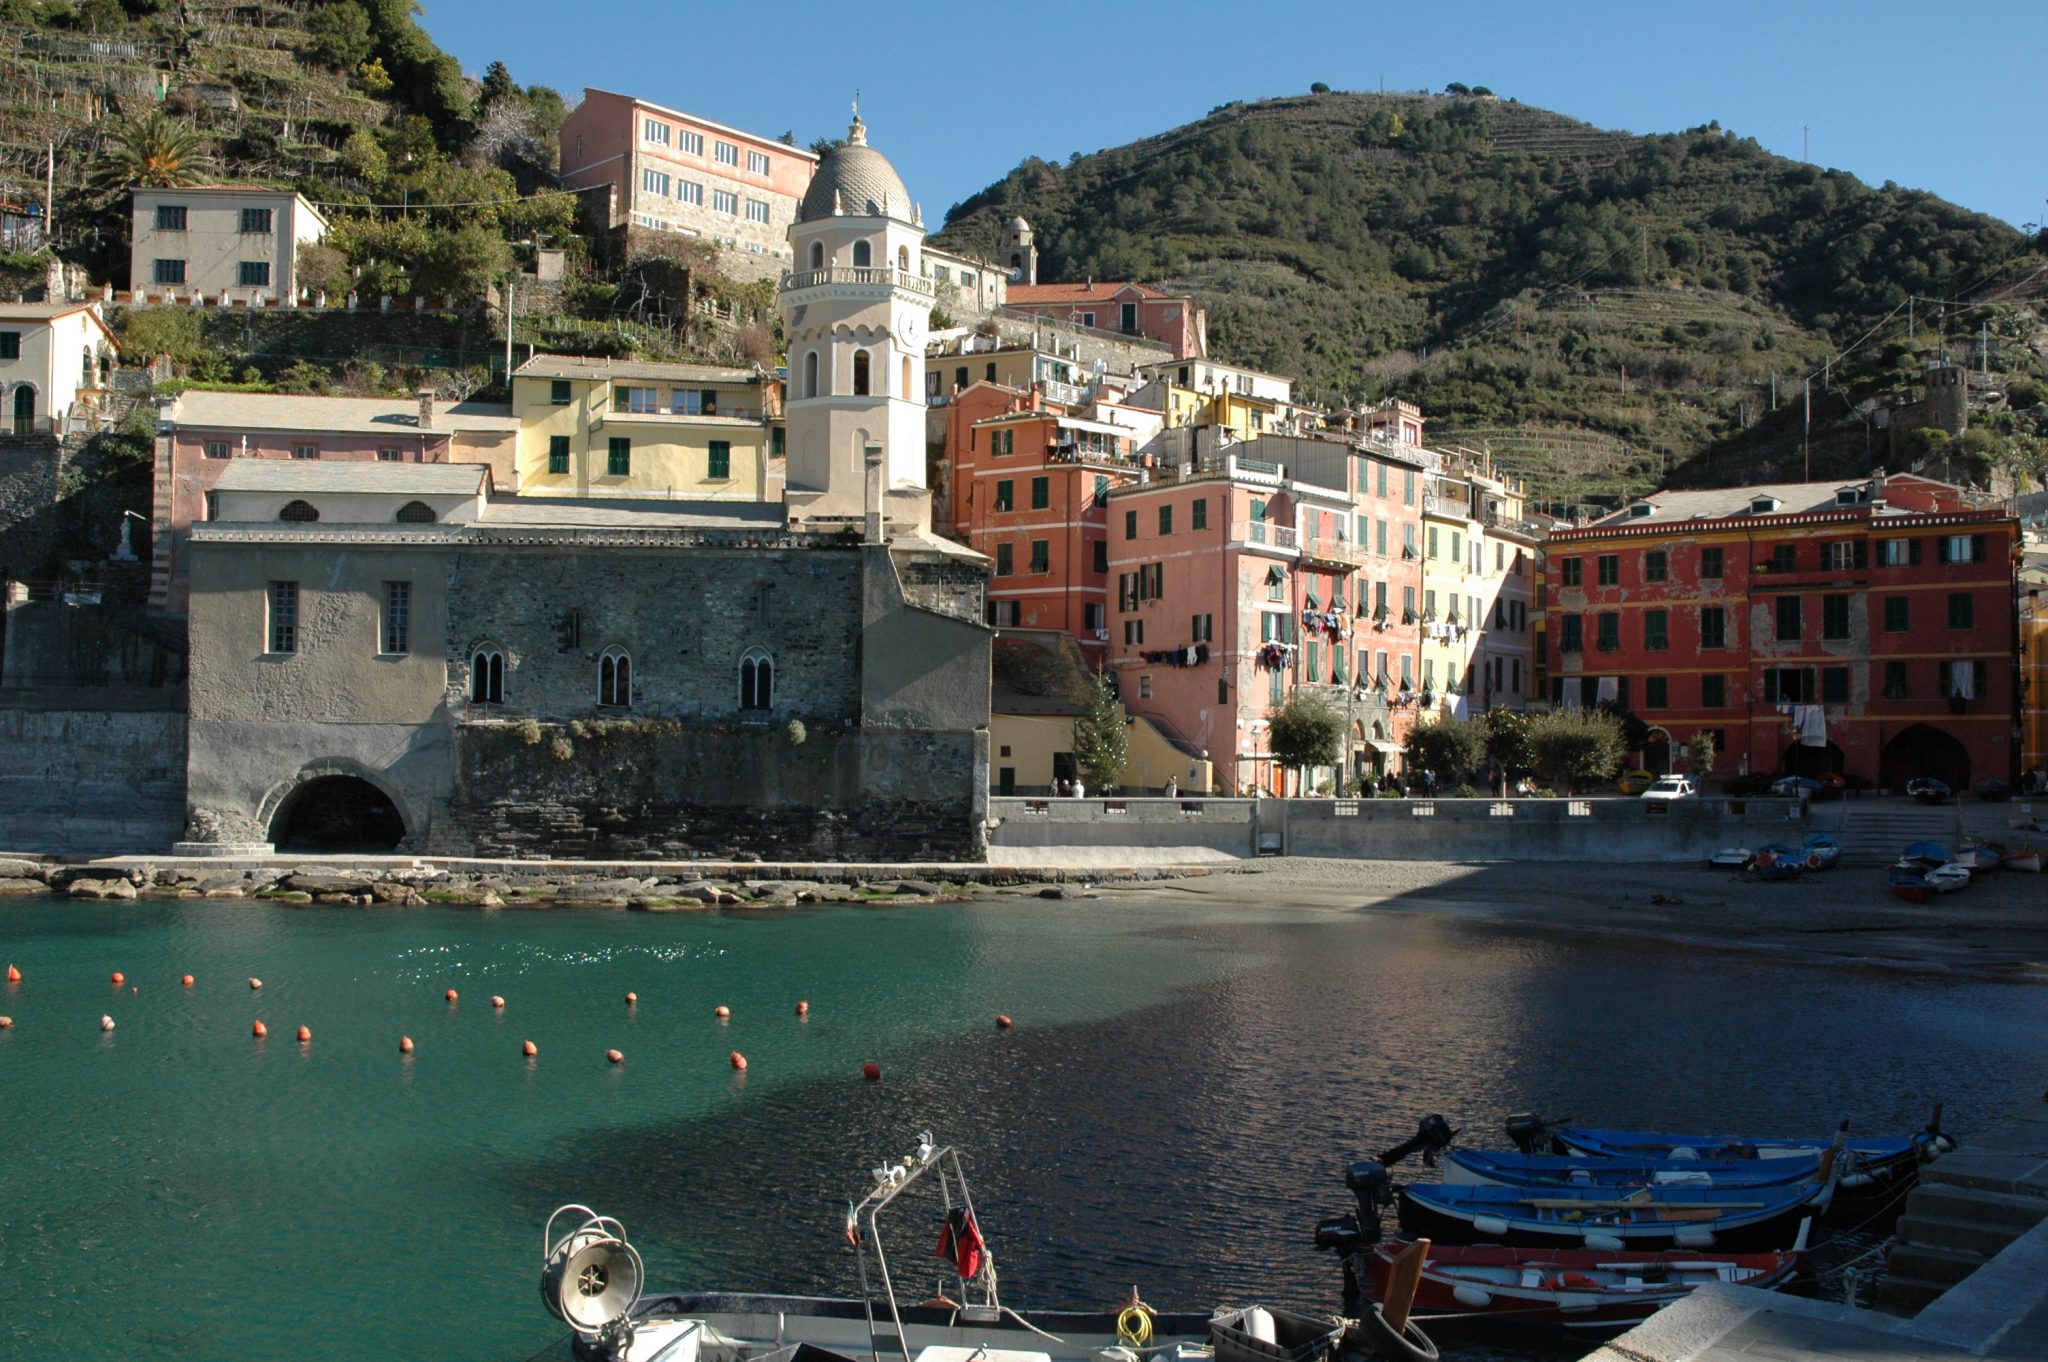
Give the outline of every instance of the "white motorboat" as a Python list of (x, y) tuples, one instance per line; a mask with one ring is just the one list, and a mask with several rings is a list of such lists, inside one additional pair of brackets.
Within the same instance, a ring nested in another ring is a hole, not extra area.
[[(644, 1293), (643, 1263), (619, 1221), (573, 1203), (555, 1210), (544, 1229), (541, 1295), (549, 1311), (572, 1328), (574, 1354), (587, 1362), (1142, 1362), (1322, 1362), (1327, 1357), (1387, 1350), (1388, 1333), (1375, 1318), (1366, 1329), (1265, 1308), (1183, 1314), (1155, 1311), (1137, 1297), (1096, 1309), (1035, 1311), (1028, 1318), (1000, 1302), (993, 1258), (982, 1238), (960, 1156), (926, 1132), (911, 1154), (873, 1169), (871, 1189), (846, 1212), (845, 1239), (857, 1256), (862, 1295), (842, 1298), (735, 1292)], [(891, 1264), (882, 1235), (881, 1214), (911, 1189), (934, 1186), (943, 1221), (938, 1256), (957, 1286), (913, 1303), (898, 1297), (911, 1268)], [(1411, 1324), (1397, 1353), (1408, 1362), (1434, 1353)]]

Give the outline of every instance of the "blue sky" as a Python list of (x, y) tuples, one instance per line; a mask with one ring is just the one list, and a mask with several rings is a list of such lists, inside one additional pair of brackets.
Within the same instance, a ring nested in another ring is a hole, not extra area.
[(876, 146), (891, 157), (934, 226), (949, 206), (997, 179), (1029, 154), (1060, 160), (1191, 122), (1222, 102), (1304, 92), (1316, 80), (1340, 89), (1418, 90), (1461, 81), (1612, 129), (1670, 132), (1714, 120), (1782, 155), (1837, 166), (1875, 185), (1892, 179), (2018, 224), (2048, 221), (2048, 92), (2041, 75), (2048, 44), (2048, 0), (1978, 0), (1973, 4), (1719, 0), (1571, 3), (1566, 0), (1349, 0), (1208, 0), (985, 4), (870, 0), (862, 4), (627, 4), (614, 0), (428, 0), (424, 27), (473, 74), (502, 59), (519, 82), (548, 84), (575, 98), (586, 85), (623, 91), (770, 136), (792, 128), (801, 142), (842, 132), (856, 87)]

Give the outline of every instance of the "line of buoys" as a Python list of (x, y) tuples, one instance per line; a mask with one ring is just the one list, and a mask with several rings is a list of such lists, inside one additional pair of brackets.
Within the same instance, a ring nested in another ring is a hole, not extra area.
[(505, 1002), (501, 995), (493, 995), (490, 999), (491, 1006), (497, 1010), (502, 1010), (505, 1006)]
[(624, 1060), (624, 1054), (619, 1050), (615, 1048), (606, 1050), (606, 1057), (611, 1064), (616, 1065), (622, 1064)]
[(629, 1008), (637, 1004), (637, 993), (630, 991), (625, 994), (624, 1001)]
[(1010, 1029), (1013, 1025), (1013, 1020), (1007, 1015), (999, 1013), (996, 1017), (995, 1022), (998, 1029)]
[(10, 963), (7, 968), (7, 973), (6, 975), (8, 982), (20, 982), (23, 976), (19, 968)]
[(865, 1081), (878, 1081), (882, 1075), (881, 1066), (872, 1062), (863, 1064), (862, 1075)]
[(537, 1046), (530, 1040), (526, 1040), (522, 1042), (522, 1055), (528, 1058), (534, 1058), (537, 1054)]
[(729, 1007), (725, 1005), (717, 1005), (714, 1010), (714, 1015), (721, 1020), (729, 1019), (731, 1012)]
[(748, 1064), (747, 1059), (742, 1053), (735, 1050), (730, 1054), (730, 1063), (733, 1070), (742, 1071), (747, 1070)]
[(264, 1022), (259, 1019), (254, 1022), (251, 1029), (252, 1035), (258, 1039), (264, 1039), (267, 1035), (267, 1028)]
[(193, 986), (195, 981), (193, 975), (186, 973), (181, 978), (181, 983), (183, 987), (189, 988)]
[(414, 1041), (408, 1036), (402, 1036), (399, 1045), (400, 1054), (409, 1055), (414, 1052)]
[(807, 1017), (809, 1010), (809, 1003), (805, 1000), (799, 1000), (795, 1006), (795, 1014), (799, 1017)]
[(446, 1001), (452, 1004), (458, 1001), (458, 994), (457, 990), (451, 987), (445, 991), (445, 997)]
[(118, 987), (126, 984), (126, 979), (124, 974), (119, 971), (114, 971), (111, 976), (111, 981), (114, 986)]
[(104, 1032), (112, 1032), (115, 1028), (115, 1023), (111, 1016), (103, 1014), (100, 1020), (100, 1029)]
[(309, 1043), (312, 1039), (312, 1034), (310, 1026), (302, 1025), (297, 1028), (297, 1039), (299, 1043), (304, 1044)]
[(261, 990), (263, 987), (263, 982), (260, 978), (252, 977), (248, 981), (249, 988), (253, 991)]

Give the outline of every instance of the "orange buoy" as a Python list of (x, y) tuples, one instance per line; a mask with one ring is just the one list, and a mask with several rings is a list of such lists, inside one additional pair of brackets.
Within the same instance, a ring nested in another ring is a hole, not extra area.
[(996, 1018), (996, 1026), (1000, 1029), (1010, 1029), (1013, 1025), (1012, 1019), (1008, 1015), (1002, 1014), (998, 1014)]
[(100, 1029), (104, 1032), (109, 1032), (115, 1029), (115, 1023), (111, 1016), (103, 1014), (100, 1020)]
[(402, 1036), (399, 1045), (400, 1054), (411, 1055), (414, 1050), (414, 1041), (408, 1036)]
[(606, 1056), (609, 1062), (615, 1065), (622, 1064), (624, 1059), (623, 1053), (617, 1049), (607, 1049)]
[(727, 1019), (731, 1016), (730, 1007), (723, 1005), (718, 1005), (714, 1010), (716, 1017), (720, 1019)]
[(111, 983), (117, 987), (126, 984), (125, 976), (122, 972), (116, 971), (111, 974)]
[(747, 1069), (747, 1059), (742, 1053), (735, 1050), (731, 1052), (730, 1059), (731, 1066), (734, 1070), (743, 1071)]
[(309, 1026), (302, 1025), (297, 1028), (297, 1040), (302, 1044), (311, 1042), (312, 1037), (312, 1033)]
[(8, 1029), (12, 1027), (13, 1023), (13, 1019), (8, 1016), (0, 1015), (0, 1030)]
[(10, 982), (20, 982), (22, 978), (22, 974), (18, 967), (10, 963), (7, 969), (7, 980)]
[(630, 1007), (637, 1004), (637, 993), (629, 991), (625, 995), (625, 1004)]
[(530, 1040), (526, 1040), (522, 1042), (522, 1053), (526, 1058), (531, 1058), (537, 1056), (537, 1048), (534, 1042)]
[(248, 981), (248, 985), (252, 991), (262, 989), (263, 983), (260, 978), (251, 977)]
[(490, 1003), (494, 1009), (503, 1009), (505, 1005), (505, 1001), (501, 996), (493, 995), (490, 999)]
[(194, 976), (188, 973), (181, 977), (181, 985), (188, 988), (194, 986)]
[(863, 1065), (862, 1072), (863, 1078), (868, 1081), (877, 1081), (882, 1077), (880, 1065), (869, 1061)]
[(267, 1037), (267, 1028), (264, 1022), (259, 1019), (254, 1022), (252, 1026), (252, 1035), (256, 1038), (261, 1039)]
[(808, 1016), (809, 1007), (808, 1002), (800, 999), (795, 1006), (795, 1014), (800, 1017)]
[(454, 1003), (458, 1000), (458, 994), (457, 990), (453, 988), (448, 988), (444, 995), (447, 1002)]

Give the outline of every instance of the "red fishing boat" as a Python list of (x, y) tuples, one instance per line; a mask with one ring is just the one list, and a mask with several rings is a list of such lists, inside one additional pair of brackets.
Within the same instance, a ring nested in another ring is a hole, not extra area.
[[(1628, 1328), (1705, 1284), (1726, 1283), (1774, 1290), (1796, 1276), (1803, 1254), (1805, 1232), (1792, 1250), (1738, 1254), (1682, 1251), (1648, 1252), (1497, 1247), (1429, 1247), (1412, 1306), (1414, 1320), (1424, 1325), (1449, 1319), (1589, 1331)], [(1365, 1248), (1369, 1295), (1374, 1302), (1384, 1299), (1393, 1262), (1410, 1244), (1387, 1242)]]

